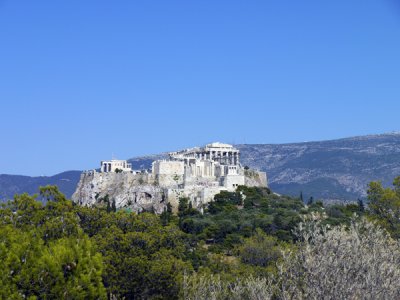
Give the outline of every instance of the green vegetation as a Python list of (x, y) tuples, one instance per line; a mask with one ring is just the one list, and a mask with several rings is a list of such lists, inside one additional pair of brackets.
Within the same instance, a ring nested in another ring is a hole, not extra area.
[[(266, 188), (238, 187), (237, 192), (222, 192), (201, 212), (194, 208), (188, 198), (180, 198), (178, 212), (175, 216), (169, 204), (160, 216), (150, 213), (136, 214), (116, 209), (114, 200), (104, 197), (100, 206), (91, 208), (74, 205), (53, 186), (42, 187), (38, 196), (16, 195), (13, 200), (1, 205), (0, 214), (0, 298), (9, 299), (195, 299), (246, 299), (319, 298), (325, 292), (340, 298), (346, 297), (348, 290), (333, 291), (333, 286), (348, 281), (348, 287), (361, 293), (367, 279), (344, 277), (340, 269), (346, 265), (358, 272), (377, 280), (370, 287), (381, 282), (385, 284), (400, 274), (400, 249), (397, 240), (400, 236), (400, 177), (395, 179), (393, 188), (383, 188), (380, 183), (371, 182), (368, 192), (369, 207), (360, 200), (352, 204), (324, 206), (322, 202), (313, 199), (306, 205), (298, 198), (276, 195)], [(396, 298), (397, 285), (393, 283), (393, 289), (386, 288), (388, 298)], [(370, 250), (383, 264), (369, 259)], [(375, 222), (388, 231), (390, 236), (370, 222)], [(367, 293), (373, 298), (377, 295), (371, 287)], [(323, 285), (322, 276), (329, 276)]]
[(371, 182), (367, 191), (368, 195), (369, 205), (369, 215), (371, 219), (376, 221), (379, 225), (386, 229), (394, 238), (399, 239), (400, 237), (400, 176), (394, 179), (393, 184), (393, 188), (384, 188), (380, 182)]

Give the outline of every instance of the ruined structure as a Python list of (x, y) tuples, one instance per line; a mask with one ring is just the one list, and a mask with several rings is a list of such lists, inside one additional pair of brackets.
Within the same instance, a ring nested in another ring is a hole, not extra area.
[[(169, 153), (169, 159), (153, 161), (151, 172), (143, 171), (133, 171), (127, 162), (114, 160), (101, 162), (101, 172), (96, 172), (95, 170), (84, 172), (78, 185), (77, 189), (72, 197), (73, 201), (83, 205), (93, 205), (106, 197), (115, 200), (118, 208), (128, 207), (138, 212), (145, 210), (152, 210), (158, 213), (162, 212), (167, 203), (171, 203), (172, 207), (176, 210), (180, 197), (188, 197), (194, 207), (201, 209), (203, 205), (213, 200), (214, 196), (222, 191), (234, 191), (239, 185), (258, 186), (267, 186), (266, 173), (252, 170), (245, 170), (240, 163), (240, 152), (231, 145), (220, 143), (213, 143), (205, 146)], [(116, 168), (123, 172), (115, 172)]]

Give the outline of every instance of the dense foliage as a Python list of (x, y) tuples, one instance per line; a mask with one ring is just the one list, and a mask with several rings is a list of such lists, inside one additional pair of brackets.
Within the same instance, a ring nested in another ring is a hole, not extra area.
[[(393, 189), (384, 189), (380, 183), (371, 183), (368, 191), (369, 209), (361, 201), (352, 204), (326, 206), (312, 199), (305, 205), (300, 199), (277, 195), (266, 188), (239, 187), (236, 192), (222, 192), (201, 212), (193, 208), (189, 199), (182, 198), (175, 214), (170, 206), (159, 216), (151, 213), (135, 214), (122, 210), (116, 211), (114, 206), (88, 208), (75, 205), (53, 186), (41, 187), (39, 196), (17, 195), (0, 209), (0, 298), (9, 299), (189, 299), (218, 299), (319, 298), (323, 292), (334, 295), (332, 286), (347, 283), (348, 290), (334, 294), (345, 299), (349, 288), (362, 292), (367, 280), (373, 280), (370, 296), (376, 298), (380, 283), (388, 285), (394, 277), (400, 274), (398, 268), (390, 265), (400, 263), (399, 244), (392, 239), (400, 236), (400, 179), (396, 178)], [(375, 221), (390, 233), (391, 237), (371, 223), (367, 219)], [(385, 297), (399, 296), (393, 291), (389, 290)], [(377, 262), (368, 258), (372, 250)], [(344, 271), (349, 272), (347, 277), (343, 277)]]

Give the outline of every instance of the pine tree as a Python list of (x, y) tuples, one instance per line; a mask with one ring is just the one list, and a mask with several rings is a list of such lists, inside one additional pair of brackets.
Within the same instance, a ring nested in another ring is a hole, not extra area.
[(111, 210), (114, 212), (118, 211), (117, 210), (116, 207), (116, 203), (115, 199), (113, 199), (112, 204)]
[(170, 214), (172, 214), (172, 205), (169, 203), (167, 203), (167, 212)]
[(365, 208), (363, 200), (362, 201), (359, 197), (358, 202), (358, 204), (360, 212), (364, 212), (365, 210)]
[(164, 210), (160, 216), (162, 226), (167, 226), (169, 223), (169, 214), (166, 207), (165, 206)]
[(110, 201), (108, 199), (107, 204), (107, 213), (110, 213), (111, 211)]

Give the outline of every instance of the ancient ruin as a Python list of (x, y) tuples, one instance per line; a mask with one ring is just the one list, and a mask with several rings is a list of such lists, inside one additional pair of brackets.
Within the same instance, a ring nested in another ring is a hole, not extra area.
[(125, 160), (119, 160), (113, 159), (109, 161), (101, 161), (101, 169), (100, 167), (101, 172), (114, 172), (118, 171), (125, 172), (130, 172), (132, 169), (132, 167), (130, 163), (129, 163)]
[(105, 198), (115, 200), (118, 208), (126, 207), (138, 212), (150, 210), (161, 213), (168, 202), (176, 210), (180, 197), (188, 197), (194, 207), (201, 209), (207, 203), (213, 200), (214, 196), (222, 191), (235, 191), (239, 185), (258, 186), (267, 186), (267, 173), (253, 170), (246, 170), (240, 163), (240, 152), (231, 145), (217, 142), (203, 146), (169, 153), (169, 158), (165, 160), (157, 160), (152, 163), (152, 169), (134, 171), (127, 161), (120, 160), (102, 161), (100, 171), (93, 170), (84, 172), (72, 199), (82, 205), (95, 205)]

